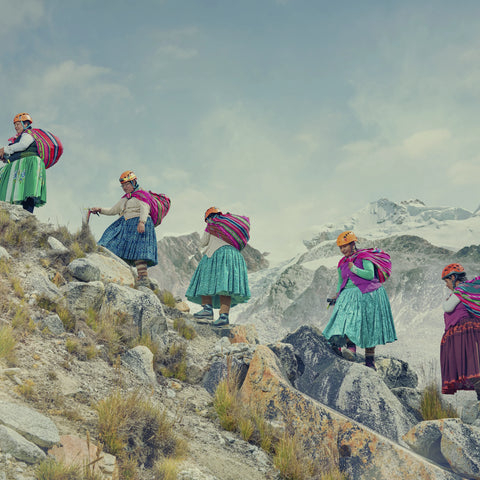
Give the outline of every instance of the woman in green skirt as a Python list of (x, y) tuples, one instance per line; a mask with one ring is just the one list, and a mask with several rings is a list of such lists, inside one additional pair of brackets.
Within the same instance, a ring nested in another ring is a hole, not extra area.
[(338, 279), (337, 292), (334, 298), (335, 307), (329, 322), (323, 331), (323, 335), (336, 347), (347, 344), (341, 350), (342, 355), (349, 360), (355, 360), (357, 346), (365, 349), (365, 365), (376, 370), (374, 359), (376, 346), (392, 342), (397, 339), (389, 300), (386, 292), (379, 279), (374, 264), (363, 255), (364, 251), (358, 251), (355, 243), (358, 237), (351, 231), (345, 231), (338, 236), (337, 245), (344, 256), (340, 261), (338, 267)]
[(35, 140), (29, 132), (32, 124), (32, 117), (27, 113), (20, 113), (14, 117), (13, 121), (17, 136), (11, 139), (9, 145), (0, 148), (0, 159), (6, 164), (0, 172), (0, 201), (21, 205), (32, 214), (35, 206), (39, 207), (46, 203), (46, 177), (44, 161), (39, 157)]
[[(214, 327), (228, 325), (230, 308), (240, 303), (248, 302), (250, 295), (246, 263), (239, 250), (222, 239), (205, 231), (200, 243), (204, 250), (204, 254), (195, 271), (186, 293), (187, 300), (203, 305), (203, 309), (193, 315), (196, 319), (213, 320), (213, 308), (219, 308), (219, 318), (213, 322)], [(219, 209), (211, 206), (205, 213), (205, 223), (210, 217), (221, 213)]]

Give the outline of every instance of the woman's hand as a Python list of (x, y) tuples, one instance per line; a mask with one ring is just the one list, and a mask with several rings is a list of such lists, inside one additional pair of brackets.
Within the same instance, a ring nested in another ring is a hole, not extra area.
[(91, 213), (97, 214), (101, 213), (101, 208), (99, 207), (93, 207), (89, 209)]
[(140, 221), (139, 220), (137, 227), (137, 232), (140, 233), (144, 233), (145, 231), (145, 226), (144, 222)]
[(349, 267), (350, 271), (353, 271), (354, 265), (354, 263), (350, 261), (348, 264), (348, 269)]

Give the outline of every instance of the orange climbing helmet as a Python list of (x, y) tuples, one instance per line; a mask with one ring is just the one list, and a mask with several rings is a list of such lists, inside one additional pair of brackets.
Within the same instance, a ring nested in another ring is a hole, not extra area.
[(205, 215), (205, 221), (207, 221), (207, 218), (211, 215), (217, 213), (223, 213), (216, 207), (210, 207), (210, 208), (206, 210)]
[(23, 122), (27, 121), (31, 123), (33, 123), (33, 121), (31, 117), (28, 113), (23, 112), (23, 113), (16, 114), (13, 120), (13, 123), (19, 122), (19, 121), (23, 123)]
[(342, 246), (358, 240), (356, 236), (353, 232), (354, 231), (345, 231), (340, 234), (337, 238), (337, 246)]
[(137, 178), (133, 171), (129, 170), (124, 172), (120, 175), (120, 176), (119, 180), (121, 184), (127, 183), (137, 179)]
[(458, 263), (454, 263), (447, 265), (442, 271), (442, 280), (446, 279), (447, 278), (452, 275), (452, 274), (456, 276), (461, 274), (465, 274), (465, 271), (462, 265)]

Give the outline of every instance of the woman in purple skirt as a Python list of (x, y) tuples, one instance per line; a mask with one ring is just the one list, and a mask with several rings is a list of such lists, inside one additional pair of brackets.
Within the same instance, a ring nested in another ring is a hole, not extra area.
[(466, 273), (462, 265), (455, 263), (446, 266), (442, 272), (442, 278), (445, 282), (448, 289), (452, 291), (443, 303), (444, 310), (445, 332), (441, 341), (440, 353), (442, 384), (442, 394), (453, 394), (459, 390), (475, 390), (480, 402), (480, 318), (472, 314), (467, 308), (465, 300), (456, 289), (466, 281)]

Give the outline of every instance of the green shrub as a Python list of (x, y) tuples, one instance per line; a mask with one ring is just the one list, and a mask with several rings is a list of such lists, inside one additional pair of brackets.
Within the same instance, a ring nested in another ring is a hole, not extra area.
[(313, 462), (303, 454), (304, 448), (300, 439), (296, 436), (290, 436), (285, 432), (275, 445), (275, 453), (273, 461), (275, 466), (280, 472), (282, 478), (289, 480), (302, 480), (311, 477), (313, 470)]
[(168, 291), (164, 291), (161, 299), (162, 303), (169, 307), (174, 308), (176, 304), (175, 298), (174, 297), (172, 293)]
[(165, 365), (159, 369), (162, 375), (168, 378), (173, 377), (184, 382), (187, 377), (186, 346), (184, 343), (177, 342), (179, 343), (172, 343), (168, 348), (166, 354), (162, 359), (157, 360)]
[(15, 338), (13, 331), (13, 327), (9, 326), (2, 326), (0, 329), (0, 358), (4, 358), (7, 362), (11, 363), (15, 363), (15, 356), (14, 351), (17, 341)]

